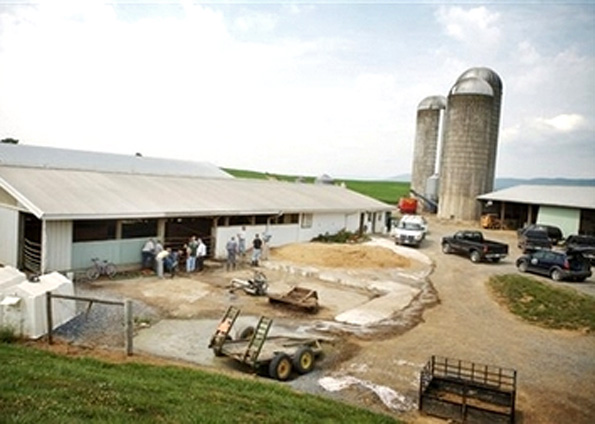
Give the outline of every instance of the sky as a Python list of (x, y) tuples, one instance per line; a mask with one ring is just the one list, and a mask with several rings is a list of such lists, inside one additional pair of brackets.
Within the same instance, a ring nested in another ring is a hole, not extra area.
[(472, 67), (489, 67), (504, 81), (496, 176), (522, 178), (550, 177), (595, 178), (595, 1), (421, 1), (292, 1), (190, 1), (0, 0), (0, 139), (15, 138), (22, 144), (211, 162), (221, 167), (294, 175), (370, 179), (383, 179), (411, 172), (418, 103), (428, 96), (447, 95), (460, 75)]

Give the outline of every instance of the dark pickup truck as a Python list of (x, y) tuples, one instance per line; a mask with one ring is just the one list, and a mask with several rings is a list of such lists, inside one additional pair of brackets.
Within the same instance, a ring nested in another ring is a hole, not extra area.
[(484, 239), (483, 234), (478, 231), (458, 231), (452, 236), (442, 237), (442, 250), (444, 254), (457, 253), (461, 253), (466, 255), (470, 258), (472, 262), (477, 263), (483, 261), (497, 262), (508, 255), (508, 245), (503, 243)]

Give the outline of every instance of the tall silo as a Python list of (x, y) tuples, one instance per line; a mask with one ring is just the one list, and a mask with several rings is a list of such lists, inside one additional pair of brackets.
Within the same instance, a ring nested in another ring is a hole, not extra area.
[(457, 82), (470, 77), (474, 77), (482, 79), (490, 85), (493, 91), (494, 98), (491, 116), (491, 122), (489, 130), (490, 159), (488, 163), (488, 184), (486, 187), (486, 192), (491, 192), (494, 186), (496, 159), (497, 155), (499, 131), (501, 111), (503, 85), (502, 81), (496, 72), (486, 67), (475, 67), (467, 70), (459, 77)]
[(463, 220), (475, 220), (479, 218), (480, 206), (476, 199), (478, 195), (488, 192), (493, 183), (489, 177), (491, 156), (490, 133), (494, 96), (492, 88), (485, 80), (473, 76), (458, 81), (450, 91), (447, 101), (440, 167), (439, 201), (438, 214), (440, 218)]
[(427, 181), (436, 171), (436, 164), (440, 121), (442, 112), (445, 108), (446, 104), (446, 99), (442, 96), (428, 96), (419, 103), (417, 110), (416, 133), (412, 168), (411, 189), (417, 192), (425, 195)]

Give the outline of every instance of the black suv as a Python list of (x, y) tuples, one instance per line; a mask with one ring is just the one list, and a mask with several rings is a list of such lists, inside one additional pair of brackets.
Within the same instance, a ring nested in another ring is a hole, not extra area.
[(556, 281), (569, 280), (582, 282), (592, 275), (589, 262), (580, 252), (563, 252), (547, 250), (540, 250), (528, 253), (518, 258), (516, 262), (517, 268), (522, 272), (530, 272), (547, 276)]
[(531, 252), (544, 249), (548, 250), (552, 248), (552, 242), (545, 231), (540, 229), (529, 229), (519, 234), (518, 241), (518, 246), (524, 253)]
[(564, 242), (564, 247), (569, 251), (576, 252), (580, 252), (584, 257), (590, 261), (591, 265), (595, 264), (595, 236), (581, 235), (570, 235)]
[(561, 229), (557, 227), (552, 225), (540, 224), (530, 224), (528, 226), (518, 230), (518, 234), (519, 238), (525, 233), (531, 231), (531, 232), (540, 231), (545, 232), (547, 237), (551, 241), (552, 245), (556, 245), (563, 239), (563, 235)]

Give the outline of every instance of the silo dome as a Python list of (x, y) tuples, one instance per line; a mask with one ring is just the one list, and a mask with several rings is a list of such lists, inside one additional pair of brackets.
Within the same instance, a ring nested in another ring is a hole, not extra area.
[(502, 82), (500, 78), (497, 73), (490, 69), (485, 67), (474, 67), (476, 68), (471, 68), (463, 73), (456, 81), (460, 81), (469, 77), (474, 77), (479, 78), (485, 81), (493, 88), (495, 93), (496, 93), (502, 90)]
[(491, 86), (484, 80), (479, 78), (473, 77), (469, 77), (464, 79), (459, 79), (455, 85), (451, 88), (450, 95), (465, 94), (475, 94), (480, 95), (493, 96), (494, 92)]
[(430, 96), (423, 99), (419, 104), (417, 110), (420, 110), (445, 109), (446, 105), (446, 100), (444, 96), (437, 95), (439, 96)]
[(443, 112), (446, 106), (446, 100), (444, 96), (437, 95), (424, 98), (419, 104), (417, 110), (416, 133), (412, 168), (411, 185), (411, 190), (422, 195), (426, 194), (426, 182), (436, 171), (436, 164), (439, 132), (440, 124)]
[(493, 170), (490, 139), (490, 130), (494, 97), (492, 88), (485, 80), (475, 77), (469, 77), (457, 81), (450, 91), (447, 103), (440, 166), (439, 203), (438, 216), (442, 218), (462, 220), (474, 220), (479, 218), (480, 206), (475, 197), (491, 191), (490, 168)]

